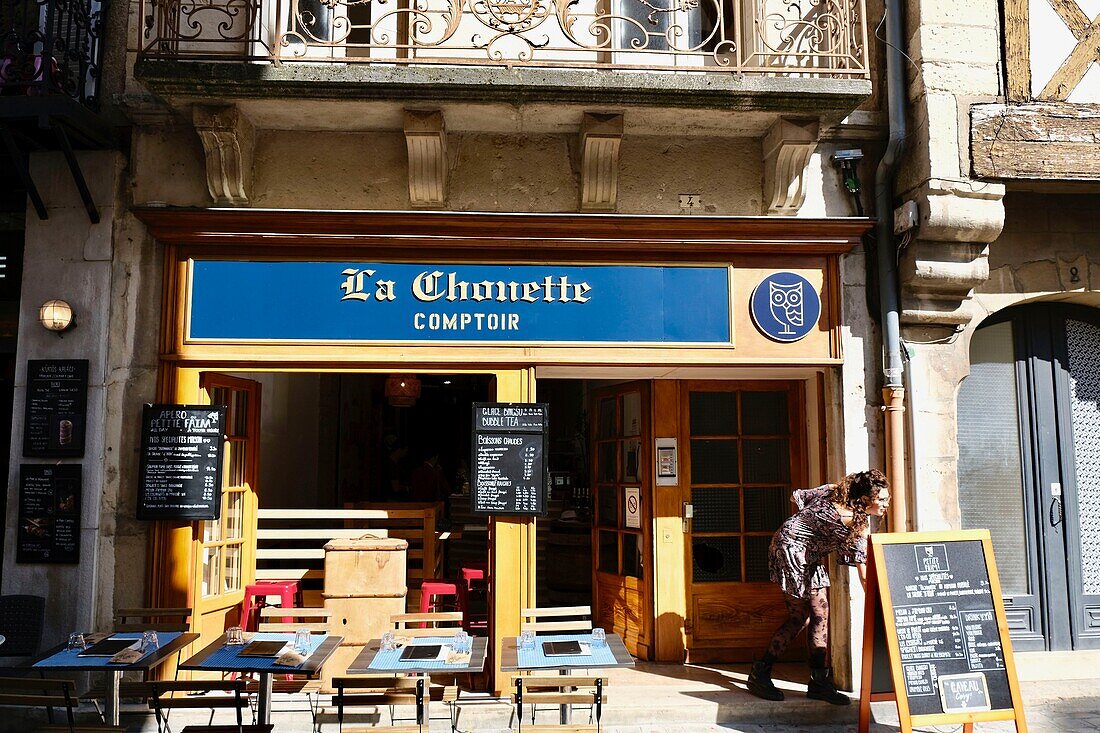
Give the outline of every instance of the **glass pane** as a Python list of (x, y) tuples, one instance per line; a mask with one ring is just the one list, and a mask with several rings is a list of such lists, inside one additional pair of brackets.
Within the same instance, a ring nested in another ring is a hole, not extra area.
[(247, 436), (247, 432), (248, 402), (249, 396), (248, 392), (236, 390), (231, 393), (231, 403), (228, 418), (228, 423), (230, 428), (229, 435), (236, 437), (243, 437)]
[(1081, 592), (1086, 595), (1100, 595), (1100, 498), (1100, 425), (1100, 328), (1090, 323), (1067, 319), (1066, 326), (1070, 396), (1075, 464), (1081, 561)]
[(616, 472), (617, 460), (616, 456), (617, 442), (609, 442), (599, 444), (597, 450), (598, 465), (597, 468), (597, 477), (600, 482), (612, 482), (616, 480)]
[(737, 448), (738, 444), (736, 440), (691, 440), (691, 484), (716, 484), (723, 483), (730, 484), (739, 482)]
[(613, 486), (600, 486), (597, 491), (598, 525), (604, 527), (618, 527), (618, 504), (615, 487)]
[(221, 546), (217, 547), (207, 547), (203, 548), (202, 582), (202, 594), (204, 597), (217, 595), (221, 593), (220, 574), (221, 569), (220, 560)]
[(623, 423), (623, 436), (636, 436), (641, 434), (641, 394), (637, 392), (632, 392), (622, 395)]
[(765, 582), (770, 581), (768, 557), (771, 538), (759, 536), (745, 536), (746, 565), (746, 582)]
[(790, 479), (790, 458), (789, 443), (787, 439), (743, 440), (744, 483), (788, 483)]
[(695, 488), (692, 492), (693, 517), (691, 522), (692, 532), (741, 532), (739, 489), (730, 488), (708, 489)]
[(226, 492), (226, 509), (223, 515), (223, 519), (225, 526), (225, 535), (226, 539), (240, 539), (243, 535), (243, 492)]
[(971, 371), (961, 384), (958, 395), (959, 498), (963, 528), (988, 528), (991, 535), (1003, 593), (1009, 595), (1029, 593), (1027, 537), (1023, 513), (1023, 492), (1015, 362), (1012, 323), (1007, 322), (981, 328), (974, 334), (970, 347)]
[(623, 448), (622, 457), (623, 461), (622, 474), (622, 481), (630, 483), (639, 482), (639, 477), (641, 441), (637, 439), (628, 439), (623, 442)]
[(742, 435), (787, 435), (790, 431), (788, 416), (787, 392), (741, 392)]
[(618, 535), (614, 532), (601, 531), (599, 534), (599, 552), (598, 569), (606, 573), (618, 574)]
[(616, 402), (615, 398), (604, 398), (599, 401), (597, 427), (597, 438), (602, 439), (614, 437), (617, 435), (616, 417)]
[(791, 492), (785, 488), (744, 488), (745, 531), (761, 532), (765, 531), (773, 532), (793, 513), (794, 507), (790, 500)]
[(695, 537), (692, 542), (693, 582), (724, 581), (740, 582), (741, 578), (740, 561), (740, 539), (736, 537), (709, 537), (701, 538)]
[(737, 392), (691, 392), (689, 406), (690, 431), (692, 435), (734, 435), (738, 434), (737, 419)]
[(222, 529), (220, 521), (210, 520), (208, 521), (204, 521), (203, 532), (203, 542), (207, 543), (220, 541), (222, 537)]
[(224, 580), (226, 592), (238, 591), (241, 587), (242, 564), (241, 566), (242, 552), (242, 547), (239, 545), (229, 545), (224, 547), (225, 557), (225, 575)]
[(622, 534), (623, 548), (623, 568), (622, 575), (641, 578), (643, 566), (641, 552), (642, 545), (640, 536), (628, 533)]
[(229, 401), (229, 390), (223, 387), (216, 387), (210, 392), (211, 400), (211, 404), (216, 405), (228, 405)]
[(246, 469), (247, 443), (240, 441), (228, 441), (225, 446), (229, 452), (229, 475), (227, 481), (227, 486), (245, 486), (247, 477)]

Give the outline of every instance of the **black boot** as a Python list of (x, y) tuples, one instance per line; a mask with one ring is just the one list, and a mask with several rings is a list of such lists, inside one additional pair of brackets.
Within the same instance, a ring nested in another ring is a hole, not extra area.
[(851, 699), (846, 695), (838, 691), (832, 679), (832, 670), (828, 667), (812, 667), (807, 692), (807, 698), (823, 700), (834, 705), (851, 705)]
[(766, 700), (775, 701), (784, 701), (784, 693), (776, 687), (771, 679), (772, 662), (755, 661), (747, 681), (748, 690), (756, 696)]

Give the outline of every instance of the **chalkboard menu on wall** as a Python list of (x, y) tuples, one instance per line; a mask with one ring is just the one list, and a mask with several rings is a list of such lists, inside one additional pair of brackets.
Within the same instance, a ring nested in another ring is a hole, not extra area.
[(984, 702), (973, 699), (969, 708), (1004, 709), (1013, 707), (993, 596), (982, 542), (976, 540), (884, 545), (883, 550), (888, 578), (892, 612), (911, 716), (945, 712), (941, 698), (941, 679), (978, 672), (985, 680), (989, 698)]
[(988, 530), (965, 530), (952, 532), (877, 534), (871, 537), (865, 615), (863, 675), (859, 731), (865, 733), (870, 727), (869, 700), (896, 699), (903, 733), (916, 726), (1000, 720), (1023, 720), (1023, 711), (992, 548)]
[(544, 515), (546, 511), (546, 469), (545, 460), (548, 429), (548, 405), (544, 403), (473, 403), (473, 441), (471, 467), (471, 512), (482, 515)]
[(80, 457), (84, 456), (88, 381), (88, 360), (29, 360), (27, 367), (27, 383), (24, 428), (23, 455), (29, 457)]
[(145, 520), (186, 519), (218, 519), (220, 511), (221, 476), (226, 410), (224, 406), (198, 405), (145, 405), (142, 417), (142, 441), (137, 518)]
[(46, 465), (24, 464), (20, 466), (16, 562), (21, 563), (78, 563), (80, 554), (80, 523), (82, 480), (82, 467), (78, 465)]

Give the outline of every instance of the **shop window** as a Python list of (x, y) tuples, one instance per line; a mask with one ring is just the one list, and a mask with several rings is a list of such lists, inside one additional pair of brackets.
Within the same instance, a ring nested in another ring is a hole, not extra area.
[(246, 494), (249, 490), (247, 475), (249, 460), (247, 439), (248, 425), (248, 392), (215, 386), (211, 391), (211, 403), (226, 405), (228, 435), (225, 447), (224, 470), (220, 515), (219, 519), (202, 522), (201, 576), (202, 580), (201, 589), (204, 599), (240, 591), (243, 586)]

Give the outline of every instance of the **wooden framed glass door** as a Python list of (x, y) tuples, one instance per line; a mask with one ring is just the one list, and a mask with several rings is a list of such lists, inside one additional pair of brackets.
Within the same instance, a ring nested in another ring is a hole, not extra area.
[(192, 599), (196, 631), (201, 634), (203, 644), (213, 641), (228, 627), (240, 623), (239, 610), (245, 587), (255, 578), (255, 543), (257, 519), (257, 487), (261, 384), (253, 381), (216, 373), (202, 373), (199, 384), (210, 404), (227, 406), (225, 452), (224, 456), (220, 519), (195, 522), (193, 533)]
[(632, 382), (593, 392), (591, 403), (591, 438), (594, 485), (593, 560), (593, 599), (594, 625), (621, 635), (632, 654), (644, 659), (651, 659), (653, 626), (652, 613), (652, 547), (651, 408), (649, 383)]
[(748, 661), (759, 655), (786, 614), (780, 589), (769, 580), (768, 549), (773, 532), (792, 513), (791, 492), (806, 482), (804, 389), (801, 382), (768, 381), (752, 382), (716, 381), (681, 383), (680, 447), (683, 476), (687, 604), (686, 631), (689, 661)]

